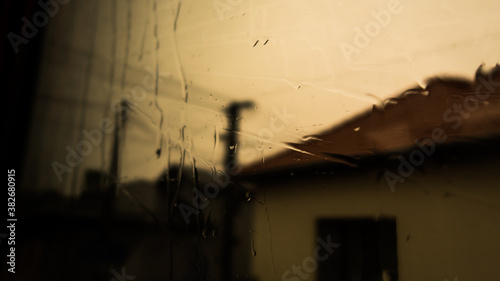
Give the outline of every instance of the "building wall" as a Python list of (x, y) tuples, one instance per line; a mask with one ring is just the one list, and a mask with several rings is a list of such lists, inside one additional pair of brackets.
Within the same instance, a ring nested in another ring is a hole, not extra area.
[[(449, 165), (444, 167), (428, 167), (416, 172), (403, 183), (396, 184), (396, 191), (391, 192), (383, 177), (377, 181), (377, 174), (373, 172), (357, 173), (349, 176), (333, 175), (315, 175), (308, 179), (294, 180), (292, 176), (277, 183), (263, 185), (256, 197), (265, 204), (253, 204), (254, 216), (252, 225), (256, 254), (252, 261), (253, 274), (259, 280), (282, 280), (282, 274), (294, 265), (301, 265), (304, 259), (313, 255), (317, 230), (315, 226), (317, 218), (377, 217), (381, 215), (396, 217), (399, 272), (399, 280), (452, 280), (456, 277), (460, 280), (495, 280), (500, 273), (498, 262), (500, 258), (500, 227), (498, 223), (500, 219), (500, 195), (498, 170), (499, 166), (498, 162), (485, 165), (468, 166), (464, 164)], [(307, 280), (316, 280), (314, 271)]]

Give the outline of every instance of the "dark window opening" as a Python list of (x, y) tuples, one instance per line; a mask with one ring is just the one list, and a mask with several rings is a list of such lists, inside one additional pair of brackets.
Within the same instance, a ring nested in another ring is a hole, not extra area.
[(396, 221), (392, 218), (362, 218), (358, 219), (322, 219), (317, 221), (318, 236), (325, 239), (330, 235), (330, 240), (335, 243), (340, 243), (340, 245), (332, 254), (329, 258), (324, 261), (318, 263), (318, 280), (323, 281), (393, 281), (398, 280), (397, 245), (396, 226)]

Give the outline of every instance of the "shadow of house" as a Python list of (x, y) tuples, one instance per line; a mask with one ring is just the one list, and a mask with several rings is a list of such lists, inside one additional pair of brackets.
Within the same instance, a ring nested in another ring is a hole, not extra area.
[[(198, 175), (199, 182), (193, 182), (194, 175), (185, 170), (181, 178), (169, 177), (170, 185), (175, 188), (166, 188), (166, 176), (162, 175), (157, 182), (139, 180), (120, 185), (117, 192), (112, 188), (102, 184), (104, 175), (101, 171), (87, 171), (86, 176), (85, 188), (80, 197), (73, 199), (64, 197), (57, 193), (24, 193), (19, 195), (30, 208), (23, 208), (19, 215), (23, 220), (17, 236), (18, 244), (16, 258), (18, 270), (15, 274), (22, 280), (110, 280), (118, 278), (115, 274), (152, 280), (230, 280), (227, 275), (231, 276), (232, 256), (234, 245), (240, 243), (226, 223), (236, 214), (227, 211), (227, 205), (237, 205), (237, 201), (245, 201), (244, 193), (228, 185), (216, 198), (212, 198), (206, 206), (194, 204), (198, 199), (192, 189), (202, 187), (213, 176), (201, 170)], [(187, 217), (178, 206), (183, 204), (198, 210)], [(178, 174), (178, 168), (173, 168), (168, 172), (172, 175)], [(177, 189), (181, 191), (174, 197)]]
[[(485, 73), (479, 68), (473, 81), (449, 78), (431, 78), (426, 88), (413, 88), (373, 109), (329, 130), (310, 138), (305, 142), (291, 145), (302, 152), (288, 151), (247, 167), (238, 179), (242, 185), (255, 191), (251, 227), (256, 250), (260, 257), (252, 259), (252, 271), (259, 280), (274, 278), (290, 280), (441, 280), (455, 276), (467, 279), (492, 279), (500, 273), (494, 261), (500, 259), (498, 239), (500, 228), (496, 222), (500, 219), (499, 161), (500, 151), (500, 65)], [(313, 259), (319, 239), (327, 239), (329, 235), (333, 242), (341, 244), (326, 260)]]

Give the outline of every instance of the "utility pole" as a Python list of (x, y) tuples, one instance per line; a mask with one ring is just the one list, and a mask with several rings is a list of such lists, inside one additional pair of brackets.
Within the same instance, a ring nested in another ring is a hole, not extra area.
[[(225, 202), (226, 216), (224, 222), (224, 226), (225, 230), (223, 234), (224, 238), (222, 259), (221, 261), (223, 270), (221, 280), (227, 281), (234, 280), (233, 276), (233, 259), (232, 250), (236, 240), (233, 232), (235, 216), (240, 206), (244, 202), (244, 196), (239, 189), (227, 188), (226, 191)], [(225, 112), (228, 119), (228, 133), (225, 137), (227, 147), (224, 164), (226, 171), (226, 176), (230, 178), (231, 174), (230, 169), (238, 165), (237, 158), (237, 153), (238, 139), (237, 135), (240, 129), (239, 124), (242, 109), (254, 107), (254, 103), (250, 101), (246, 101), (244, 102), (237, 102), (231, 103)]]

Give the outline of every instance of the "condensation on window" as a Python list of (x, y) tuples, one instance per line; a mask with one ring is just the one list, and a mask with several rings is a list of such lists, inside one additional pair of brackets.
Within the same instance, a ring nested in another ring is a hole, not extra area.
[[(39, 3), (41, 12), (49, 15), (44, 37), (30, 137), (26, 151), (23, 199), (30, 207), (22, 212), (29, 232), (23, 233), (17, 254), (19, 276), (30, 279), (87, 280), (493, 280), (498, 276), (500, 220), (499, 158), (500, 114), (500, 42), (499, 7), (497, 1), (426, 1), (392, 0), (360, 1), (143, 0), (75, 1), (51, 1), (49, 9)], [(30, 264), (35, 275), (21, 267)]]

